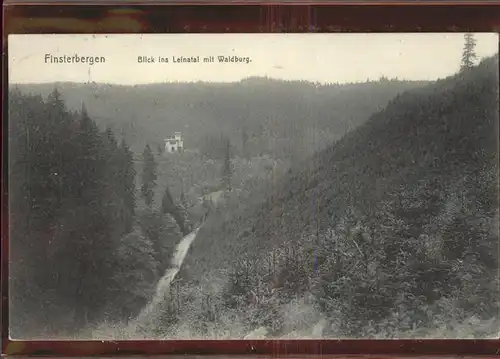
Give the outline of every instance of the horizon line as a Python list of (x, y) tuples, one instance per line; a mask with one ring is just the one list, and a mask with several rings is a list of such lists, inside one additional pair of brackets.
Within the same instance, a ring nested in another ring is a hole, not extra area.
[(109, 82), (102, 82), (94, 81), (90, 82), (68, 81), (33, 82), (9, 82), (8, 86), (44, 85), (59, 84), (95, 85), (102, 85), (128, 87), (143, 86), (165, 85), (176, 84), (195, 84), (218, 85), (227, 85), (236, 84), (251, 80), (263, 80), (271, 82), (298, 83), (304, 83), (319, 87), (337, 86), (348, 85), (365, 84), (375, 82), (387, 81), (391, 82), (423, 82), (427, 83), (434, 82), (456, 75), (454, 73), (447, 76), (434, 79), (404, 79), (396, 77), (389, 77), (385, 75), (382, 75), (377, 78), (368, 78), (363, 80), (348, 82), (322, 82), (304, 79), (285, 79), (266, 76), (251, 76), (243, 78), (239, 80), (227, 81), (208, 81), (204, 80), (188, 81), (175, 81), (153, 82), (146, 82), (142, 83), (128, 84)]

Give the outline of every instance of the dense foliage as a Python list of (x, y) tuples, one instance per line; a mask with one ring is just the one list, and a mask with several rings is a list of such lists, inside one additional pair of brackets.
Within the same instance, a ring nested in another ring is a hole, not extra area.
[(79, 113), (67, 111), (59, 93), (56, 89), (46, 100), (39, 96), (25, 96), (16, 91), (10, 92), (9, 111), (9, 150), (10, 270), (11, 336), (52, 335), (80, 329), (86, 325), (108, 318), (119, 320), (127, 319), (139, 310), (150, 297), (155, 284), (171, 253), (168, 242), (176, 243), (180, 237), (176, 223), (154, 210), (143, 214), (136, 212), (135, 172), (132, 153), (124, 142), (118, 143), (110, 129), (101, 132), (83, 107)]
[[(147, 338), (242, 337), (253, 331), (279, 337), (481, 337), (498, 334), (499, 290), (498, 263), (498, 60), (496, 56), (454, 76), (427, 85), (387, 80), (362, 84), (317, 86), (311, 83), (250, 79), (234, 84), (178, 84), (125, 87), (98, 86), (91, 91), (84, 85), (63, 85), (68, 104), (95, 91), (100, 95), (90, 99), (89, 110), (69, 111), (56, 89), (47, 98), (10, 92), (9, 172), (11, 325), (14, 335), (65, 335), (92, 327), (91, 336), (142, 336)], [(186, 152), (166, 155), (155, 143), (155, 136), (179, 129), (186, 123)], [(170, 260), (181, 238), (203, 222), (179, 273)], [(152, 297), (161, 300), (144, 322), (132, 321)], [(120, 142), (110, 128), (102, 132), (97, 125), (112, 122)], [(122, 138), (134, 142), (135, 156)], [(109, 333), (114, 324), (121, 331)], [(330, 146), (338, 134), (344, 136)]]
[[(263, 78), (251, 78), (235, 83), (175, 83), (129, 86), (65, 83), (57, 84), (69, 108), (79, 108), (83, 99), (87, 105), (90, 113), (100, 126), (111, 126), (117, 135), (126, 139), (135, 153), (140, 153), (148, 143), (156, 153), (158, 145), (163, 146), (163, 139), (176, 131), (183, 131), (186, 149), (199, 149), (201, 153), (212, 159), (223, 159), (226, 145), (221, 139), (221, 131), (230, 141), (235, 155), (246, 158), (267, 155), (284, 160), (291, 159), (302, 159), (312, 154), (316, 149), (324, 148), (348, 131), (367, 120), (371, 114), (383, 108), (394, 96), (403, 91), (422, 86), (426, 83), (383, 79), (363, 83), (318, 85), (303, 81), (285, 81)], [(18, 85), (22, 92), (49, 94), (53, 85)]]
[(156, 188), (157, 172), (157, 164), (155, 160), (154, 155), (149, 145), (147, 145), (144, 150), (143, 155), (143, 162), (142, 179), (141, 194), (144, 199), (146, 206), (150, 207), (153, 205), (154, 191), (155, 186)]
[[(236, 200), (223, 215), (214, 216), (201, 231), (186, 262), (184, 278), (210, 277), (207, 271), (224, 271), (228, 281), (225, 291), (241, 293), (240, 309), (250, 314), (249, 307), (255, 308), (254, 327), (275, 325), (286, 318), (286, 314), (274, 312), (296, 295), (307, 301), (308, 308), (328, 319), (323, 335), (342, 336), (378, 336), (425, 335), (435, 330), (442, 336), (462, 335), (450, 326), (477, 321), (487, 324), (487, 330), (478, 326), (475, 335), (494, 332), (493, 321), (498, 324), (498, 166), (498, 104), (497, 57), (485, 61), (475, 69), (399, 95), (383, 110), (373, 115), (368, 122), (345, 136), (333, 146), (291, 169), (281, 183), (260, 196), (261, 201), (250, 209)], [(233, 297), (222, 296), (228, 305), (236, 305)]]

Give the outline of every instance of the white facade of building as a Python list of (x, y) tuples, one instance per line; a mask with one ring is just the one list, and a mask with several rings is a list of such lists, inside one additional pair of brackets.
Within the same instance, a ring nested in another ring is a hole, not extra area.
[(178, 152), (182, 152), (184, 148), (183, 141), (182, 133), (180, 132), (175, 132), (174, 135), (169, 137), (164, 140), (165, 142), (165, 152), (170, 153)]

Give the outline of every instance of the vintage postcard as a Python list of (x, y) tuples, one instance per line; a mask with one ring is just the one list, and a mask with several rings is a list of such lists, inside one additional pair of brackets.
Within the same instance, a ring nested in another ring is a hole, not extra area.
[(391, 338), (488, 338), (500, 336), (498, 201), (498, 35), (481, 33), (386, 34), (244, 34), (12, 35), (8, 37), (9, 113), (9, 289), (10, 333), (11, 339), (83, 339), (114, 340), (126, 339)]

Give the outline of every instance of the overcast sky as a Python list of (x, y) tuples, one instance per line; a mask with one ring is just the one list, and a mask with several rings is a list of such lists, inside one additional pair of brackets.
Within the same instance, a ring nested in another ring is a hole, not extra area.
[[(461, 33), (448, 34), (198, 34), (56, 35), (9, 35), (9, 83), (42, 83), (60, 81), (87, 82), (100, 82), (118, 84), (132, 84), (183, 81), (206, 81), (229, 82), (252, 76), (265, 76), (282, 79), (299, 79), (323, 83), (364, 81), (368, 78), (377, 79), (382, 76), (413, 80), (432, 80), (448, 76), (459, 69), (464, 40)], [(207, 56), (227, 55), (252, 58), (252, 63), (221, 64), (217, 63), (172, 63), (172, 56), (198, 56), (202, 59)], [(77, 54), (81, 56), (104, 56), (107, 62), (92, 65), (84, 64), (53, 64), (44, 62), (46, 53), (57, 56)], [(476, 54), (481, 58), (495, 54), (498, 50), (497, 34), (474, 34), (477, 41)], [(138, 56), (168, 57), (171, 63), (138, 64)]]

